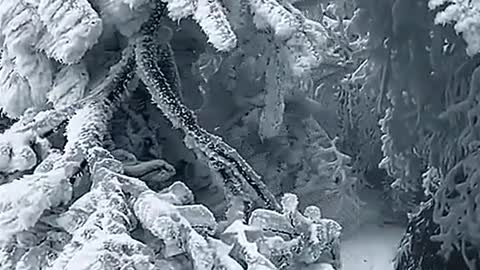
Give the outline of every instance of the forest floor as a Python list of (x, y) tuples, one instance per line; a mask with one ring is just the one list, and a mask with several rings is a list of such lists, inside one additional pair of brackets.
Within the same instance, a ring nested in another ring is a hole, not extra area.
[(389, 220), (385, 215), (385, 201), (381, 199), (380, 195), (374, 191), (370, 190), (366, 190), (360, 197), (367, 204), (362, 207), (362, 224), (351, 233), (343, 236), (341, 251), (343, 270), (393, 270), (393, 259), (395, 255), (399, 241), (400, 241), (405, 229), (402, 225), (395, 225), (385, 221)]

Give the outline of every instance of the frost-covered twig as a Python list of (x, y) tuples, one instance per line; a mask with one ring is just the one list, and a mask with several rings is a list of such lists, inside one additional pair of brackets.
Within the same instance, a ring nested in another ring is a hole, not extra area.
[(200, 26), (207, 36), (209, 41), (214, 47), (220, 51), (228, 51), (234, 48), (237, 44), (237, 38), (227, 18), (226, 11), (220, 1), (214, 0), (160, 0), (166, 3), (166, 6), (168, 10), (168, 15), (172, 20), (176, 21), (189, 16), (193, 16), (193, 18)]
[(92, 46), (98, 41), (103, 29), (103, 25), (101, 20), (98, 15), (87, 0), (41, 0), (36, 8), (40, 19), (47, 31), (40, 41), (36, 46), (43, 51), (49, 56), (61, 62), (70, 64), (77, 63)]
[(135, 64), (133, 52), (129, 46), (125, 51), (122, 60), (112, 68), (110, 74), (98, 88), (101, 90), (100, 95), (91, 97), (90, 102), (83, 108), (77, 111), (75, 118), (71, 119), (69, 125), (70, 129), (67, 130), (67, 137), (69, 132), (74, 138), (68, 142), (64, 149), (66, 153), (71, 152), (70, 156), (81, 155), (85, 158), (88, 149), (92, 147), (97, 146), (103, 141), (103, 136), (107, 131), (107, 124), (111, 117), (114, 109), (127, 94), (135, 75)]
[(58, 0), (52, 0), (32, 1), (20, 0), (18, 1), (0, 1), (2, 5), (0, 27), (2, 34), (1, 46), (2, 50), (2, 64), (0, 70), (0, 92), (3, 98), (0, 102), (0, 106), (4, 108), (9, 115), (16, 117), (20, 116), (27, 108), (34, 107), (40, 109), (45, 109), (48, 94), (53, 86), (56, 69), (53, 59), (61, 63), (68, 65), (80, 63), (86, 52), (96, 44), (103, 30), (102, 22), (96, 12), (87, 0), (70, 0), (66, 1)]
[(196, 150), (205, 155), (211, 168), (220, 174), (225, 181), (234, 181), (234, 186), (240, 188), (246, 182), (254, 189), (257, 194), (266, 204), (270, 209), (280, 209), (274, 196), (269, 192), (259, 176), (253, 169), (233, 148), (228, 145), (220, 138), (209, 133), (198, 125), (197, 119), (193, 112), (183, 104), (172, 90), (161, 68), (161, 60), (154, 60), (160, 57), (158, 53), (159, 48), (154, 38), (155, 31), (158, 27), (161, 16), (161, 10), (154, 13), (149, 21), (144, 25), (141, 35), (137, 40), (136, 45), (136, 56), (138, 68), (138, 75), (145, 84), (150, 92), (154, 101), (174, 127), (182, 130), (186, 135), (185, 142), (188, 147)]
[(196, 7), (193, 17), (196, 20), (208, 37), (208, 41), (214, 45), (219, 51), (228, 51), (237, 46), (237, 38), (227, 18), (225, 10), (221, 3), (216, 0), (197, 0)]

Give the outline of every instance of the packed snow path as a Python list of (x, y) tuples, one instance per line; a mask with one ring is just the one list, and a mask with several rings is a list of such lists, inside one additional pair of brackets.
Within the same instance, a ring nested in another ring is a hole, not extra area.
[(404, 229), (396, 226), (381, 226), (373, 224), (366, 224), (358, 230), (356, 234), (343, 241), (342, 246), (342, 258), (343, 270), (393, 270), (393, 265), (392, 260), (395, 255), (398, 243), (402, 236)]
[(397, 247), (405, 229), (399, 225), (385, 224), (386, 217), (381, 214), (385, 212), (380, 208), (385, 205), (380, 198), (368, 190), (363, 199), (367, 204), (362, 208), (365, 213), (362, 214), (364, 219), (360, 227), (350, 234), (345, 236), (342, 242), (342, 260), (343, 270), (393, 270), (393, 259), (396, 253)]

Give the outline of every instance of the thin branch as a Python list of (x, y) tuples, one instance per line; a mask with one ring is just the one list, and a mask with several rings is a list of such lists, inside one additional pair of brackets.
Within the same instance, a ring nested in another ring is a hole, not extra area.
[(137, 72), (141, 80), (144, 82), (152, 96), (153, 100), (166, 117), (172, 124), (176, 128), (181, 129), (186, 135), (185, 142), (188, 147), (201, 153), (207, 158), (207, 162), (211, 169), (223, 177), (226, 182), (235, 181), (230, 187), (235, 187), (235, 192), (241, 192), (240, 188), (244, 181), (249, 184), (270, 209), (281, 209), (274, 196), (267, 188), (261, 178), (245, 160), (240, 156), (236, 150), (227, 144), (219, 137), (209, 133), (199, 126), (197, 119), (193, 111), (186, 107), (172, 90), (165, 75), (160, 66), (162, 62), (157, 60), (162, 56), (158, 54), (160, 49), (154, 38), (155, 31), (158, 27), (163, 11), (161, 6), (157, 10), (142, 28), (142, 35), (136, 39), (136, 55), (138, 68)]

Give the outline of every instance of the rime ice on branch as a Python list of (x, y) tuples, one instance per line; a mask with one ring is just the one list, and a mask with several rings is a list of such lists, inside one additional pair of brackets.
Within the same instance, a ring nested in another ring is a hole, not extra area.
[[(8, 6), (8, 13), (25, 9), (32, 19), (38, 19), (38, 24), (22, 24), (40, 28), (34, 34), (42, 35), (35, 47), (34, 53), (56, 60), (59, 68), (49, 93), (40, 92), (56, 104), (55, 108), (33, 115), (26, 114), (4, 134), (5, 142), (1, 141), (0, 170), (7, 173), (21, 171), (24, 176), (0, 187), (0, 237), (0, 262), (8, 262), (8, 267), (29, 267), (30, 259), (37, 257), (45, 268), (53, 270), (122, 268), (149, 269), (185, 269), (186, 265), (178, 266), (178, 258), (184, 255), (195, 270), (230, 269), (242, 269), (240, 261), (246, 262), (249, 268), (262, 266), (272, 269), (283, 268), (298, 261), (306, 264), (317, 263), (338, 237), (341, 229), (335, 222), (321, 219), (318, 208), (311, 208), (302, 215), (297, 209), (296, 196), (289, 194), (284, 197), (282, 209), (256, 172), (237, 152), (219, 137), (209, 133), (198, 124), (194, 113), (181, 102), (176, 93), (180, 85), (177, 69), (168, 40), (157, 40), (155, 34), (161, 26), (159, 22), (166, 6), (159, 3), (153, 7), (146, 7), (148, 1), (125, 1), (92, 0), (106, 21), (101, 21), (88, 1), (41, 0), (29, 6), (22, 1), (17, 5)], [(227, 220), (225, 228), (218, 225), (213, 215), (205, 206), (193, 204), (193, 194), (183, 183), (177, 182), (158, 192), (153, 191), (141, 180), (125, 175), (125, 168), (104, 146), (108, 131), (108, 124), (114, 111), (137, 86), (137, 75), (149, 90), (154, 101), (168, 120), (185, 134), (185, 144), (203, 159), (224, 183), (230, 201), (240, 200), (249, 208), (250, 194), (259, 197), (265, 204), (267, 209), (256, 209), (246, 225), (242, 219)], [(218, 50), (229, 50), (236, 46), (236, 39), (228, 22), (226, 12), (218, 0), (166, 1), (170, 16), (184, 17), (192, 15)], [(80, 93), (90, 86), (82, 59), (84, 55), (97, 41), (103, 29), (103, 22), (109, 21), (124, 35), (130, 37), (119, 62), (111, 68), (105, 79), (84, 98), (70, 94)], [(47, 245), (44, 239), (19, 249), (20, 259), (13, 253), (4, 252), (19, 247), (31, 233), (35, 236), (46, 227), (68, 237), (69, 241), (51, 240), (60, 246), (55, 252), (38, 254), (39, 247)], [(132, 20), (128, 27), (121, 28), (123, 21), (114, 19), (106, 10), (110, 6), (126, 12), (132, 19), (140, 13), (132, 12), (137, 8), (151, 11), (150, 19), (137, 31), (141, 21)], [(46, 144), (44, 155), (36, 156), (38, 150), (32, 143), (42, 143), (45, 136), (55, 132), (66, 123), (66, 143), (61, 151)], [(260, 232), (259, 238), (250, 243), (245, 230)], [(261, 10), (263, 4), (279, 4), (273, 1), (259, 2), (250, 1)], [(215, 238), (221, 234), (234, 242), (227, 243)], [(32, 105), (17, 109), (18, 115)], [(268, 223), (263, 221), (273, 217), (276, 222)], [(24, 75), (24, 83), (33, 79)], [(63, 81), (64, 76), (77, 79)], [(24, 159), (17, 159), (17, 150), (21, 150), (19, 155)], [(10, 66), (7, 72), (14, 71), (16, 67)], [(19, 187), (20, 193), (12, 192)]]
[(158, 7), (159, 10), (154, 12), (152, 16), (141, 29), (141, 36), (137, 39), (136, 46), (136, 53), (138, 69), (138, 74), (141, 79), (146, 85), (152, 96), (153, 100), (173, 125), (175, 128), (179, 128), (186, 134), (185, 142), (188, 147), (202, 154), (212, 170), (218, 173), (223, 180), (230, 192), (235, 195), (244, 194), (245, 190), (242, 185), (248, 184), (254, 189), (257, 194), (266, 204), (268, 208), (275, 209), (279, 209), (278, 205), (274, 197), (267, 189), (260, 177), (240, 155), (220, 138), (209, 133), (198, 125), (196, 117), (193, 112), (182, 103), (171, 88), (163, 71), (161, 66), (158, 66), (156, 59), (160, 59), (160, 65), (162, 64), (161, 54), (157, 53), (160, 49), (154, 38), (155, 32), (158, 28), (161, 16), (161, 7)]
[(3, 97), (0, 105), (5, 108), (7, 113), (15, 117), (19, 116), (29, 107), (45, 108), (47, 94), (52, 86), (55, 73), (54, 60), (69, 65), (79, 63), (87, 51), (93, 47), (102, 33), (103, 25), (98, 15), (87, 0), (76, 1), (70, 0), (66, 1), (56, 0), (26, 1), (0, 1), (3, 7), (0, 13), (2, 19), (0, 27), (2, 30), (1, 35), (2, 59), (0, 91)]

